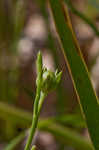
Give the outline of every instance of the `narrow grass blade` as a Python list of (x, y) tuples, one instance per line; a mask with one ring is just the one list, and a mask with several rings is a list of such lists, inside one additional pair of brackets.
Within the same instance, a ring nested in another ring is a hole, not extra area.
[[(10, 122), (15, 124), (16, 125), (20, 125), (20, 127), (25, 127), (25, 128), (29, 127), (32, 121), (32, 114), (30, 113), (15, 107), (9, 105), (4, 103), (0, 102), (0, 119), (7, 120), (5, 121), (10, 121)], [(68, 115), (63, 115), (54, 117), (50, 117), (46, 120), (50, 120), (52, 123), (53, 121), (57, 123), (58, 122), (60, 124), (71, 125), (75, 128), (81, 128), (85, 127), (85, 123), (81, 117), (75, 114), (74, 115), (70, 114), (66, 114)], [(40, 120), (41, 123), (44, 120)], [(46, 121), (45, 119), (44, 121)], [(79, 121), (79, 125), (78, 123)]]
[(45, 131), (52, 133), (53, 136), (63, 144), (66, 145), (71, 146), (77, 150), (92, 150), (92, 146), (90, 142), (79, 134), (78, 134), (74, 131), (68, 128), (61, 126), (57, 124), (57, 125), (53, 123), (51, 124), (48, 123), (48, 126), (47, 123), (45, 125), (43, 124), (39, 124), (38, 128)]
[(49, 5), (54, 21), (58, 35), (59, 40), (61, 47), (61, 49), (64, 55), (72, 80), (81, 108), (83, 115), (85, 118), (86, 122), (90, 135), (91, 139), (96, 150), (99, 150), (99, 105), (98, 100), (96, 96), (95, 92), (92, 86), (89, 75), (88, 70), (83, 59), (79, 46), (77, 50), (77, 46), (78, 44), (75, 45), (75, 41), (73, 33), (71, 30), (71, 28), (68, 23), (68, 19), (67, 19), (64, 11), (63, 2), (62, 0), (49, 0)]
[(25, 132), (23, 133), (22, 133), (11, 141), (4, 149), (5, 150), (14, 150), (17, 145), (23, 140), (25, 136)]

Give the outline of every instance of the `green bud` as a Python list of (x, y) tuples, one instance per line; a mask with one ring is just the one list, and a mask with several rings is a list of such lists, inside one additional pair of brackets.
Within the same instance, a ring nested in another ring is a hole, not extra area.
[(36, 150), (36, 146), (35, 145), (31, 147), (33, 148), (30, 150)]
[(51, 91), (57, 87), (61, 79), (62, 73), (63, 72), (60, 72), (58, 73), (57, 69), (55, 73), (50, 71), (51, 70), (47, 70), (46, 68), (43, 69), (43, 72), (42, 79), (43, 77), (42, 81), (43, 79), (42, 84), (42, 91), (46, 93), (50, 92)]

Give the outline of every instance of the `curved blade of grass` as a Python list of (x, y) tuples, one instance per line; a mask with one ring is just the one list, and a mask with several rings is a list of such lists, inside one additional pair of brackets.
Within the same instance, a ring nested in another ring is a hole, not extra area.
[(15, 137), (4, 149), (5, 150), (14, 150), (17, 145), (23, 140), (25, 136), (25, 132), (22, 132), (19, 136)]
[[(39, 130), (48, 132), (52, 133), (52, 134), (55, 138), (59, 140), (59, 142), (60, 142), (65, 145), (70, 145), (77, 149), (77, 150), (81, 149), (79, 150), (92, 150), (92, 146), (89, 140), (86, 139), (82, 136), (74, 131), (70, 129), (65, 127), (64, 129), (64, 127), (53, 122), (53, 120), (51, 120), (45, 119), (47, 120), (43, 120), (39, 122), (38, 127)], [(21, 141), (23, 140), (26, 134), (25, 133), (24, 131), (23, 133), (22, 133), (11, 141), (5, 148), (4, 150), (14, 150), (14, 149), (20, 142)]]
[[(89, 75), (88, 70), (83, 59), (81, 52), (79, 48), (77, 49), (78, 44), (77, 43), (75, 47), (75, 42), (74, 35), (72, 35), (71, 27), (69, 25), (66, 19), (67, 19), (65, 15), (64, 15), (65, 13), (62, 1), (56, 0), (49, 0), (49, 5), (55, 24), (58, 35), (59, 40), (61, 47), (61, 49), (64, 55), (72, 80), (81, 108), (81, 109), (85, 118), (86, 122), (89, 132), (91, 139), (96, 150), (99, 150), (99, 105), (98, 100), (96, 96), (95, 92), (92, 86)], [(77, 53), (77, 50), (78, 50), (79, 53)]]
[[(10, 121), (10, 122), (15, 124), (16, 125), (20, 125), (20, 127), (24, 127), (27, 128), (31, 125), (32, 119), (32, 114), (23, 110), (9, 105), (4, 103), (0, 102), (0, 119), (8, 121)], [(46, 120), (49, 120), (60, 123), (60, 124), (71, 125), (75, 128), (80, 127), (78, 128), (83, 128), (85, 127), (85, 123), (82, 118), (79, 115), (73, 114), (74, 115), (70, 114), (65, 114), (67, 115), (62, 115), (54, 117), (50, 117)], [(78, 123), (79, 121), (79, 125)]]
[(54, 137), (60, 141), (61, 143), (66, 145), (71, 146), (77, 150), (92, 150), (92, 146), (90, 142), (79, 134), (78, 134), (74, 131), (68, 128), (61, 126), (57, 124), (57, 125), (54, 123), (49, 124), (49, 123), (48, 121), (48, 125), (46, 121), (46, 124), (44, 125), (45, 124), (40, 124), (39, 123), (38, 128), (44, 131), (46, 131), (52, 133)]
[[(82, 136), (77, 136), (79, 135), (75, 133), (73, 134), (72, 135), (72, 131), (67, 129), (67, 128), (64, 129), (60, 127), (60, 126), (56, 128), (55, 125), (53, 127), (53, 124), (57, 123), (58, 124), (57, 122), (60, 122), (60, 120), (59, 118), (53, 118), (55, 117), (44, 120), (40, 120), (38, 125), (38, 129), (43, 130), (41, 131), (45, 130), (52, 133), (56, 138), (56, 134), (59, 141), (61, 138), (61, 142), (66, 145), (67, 144), (66, 140), (68, 140), (69, 141), (72, 136), (71, 143), (72, 141), (74, 148), (75, 146), (78, 147), (75, 145), (80, 145), (82, 147), (81, 145), (85, 145), (84, 147), (85, 149), (83, 150), (92, 150), (91, 145), (92, 144), (88, 142), (90, 141), (86, 141)], [(32, 120), (32, 116), (31, 113), (26, 112), (24, 111), (11, 106), (3, 103), (1, 101), (0, 103), (0, 117), (1, 119), (10, 121), (16, 124), (16, 125), (20, 125), (20, 127), (26, 128), (30, 126)], [(64, 117), (61, 117), (62, 121), (61, 122), (65, 122), (65, 124), (69, 124), (69, 125), (71, 124), (75, 126), (79, 122), (76, 122), (76, 120), (78, 117), (70, 115), (68, 117), (68, 114), (66, 118), (64, 121)], [(7, 148), (6, 146), (6, 149), (10, 147), (12, 148), (16, 146), (16, 144), (17, 144), (24, 138), (25, 134), (23, 132), (22, 135), (20, 135), (14, 139), (14, 143), (13, 144), (13, 140)], [(77, 139), (78, 139), (80, 140), (77, 141)], [(51, 129), (50, 127), (51, 125)], [(48, 130), (47, 128), (48, 126)], [(76, 143), (75, 142), (76, 139)]]
[[(55, 121), (57, 122), (55, 123), (59, 122), (57, 123), (64, 125), (69, 125), (75, 128), (80, 128), (78, 129), (85, 128), (86, 128), (86, 124), (82, 117), (80, 115), (76, 114), (68, 114), (64, 115), (60, 115), (59, 117), (59, 115), (55, 117), (51, 118)], [(79, 123), (78, 124), (78, 122), (79, 122)]]

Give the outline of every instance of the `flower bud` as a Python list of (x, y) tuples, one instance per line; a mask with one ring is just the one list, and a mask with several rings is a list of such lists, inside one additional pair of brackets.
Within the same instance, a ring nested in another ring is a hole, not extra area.
[(32, 146), (31, 150), (36, 150), (36, 146), (34, 146), (36, 145)]
[(57, 70), (55, 73), (50, 71), (50, 70), (45, 69), (43, 70), (42, 81), (42, 88), (41, 88), (43, 92), (46, 92), (47, 93), (51, 91), (57, 87), (61, 79), (62, 73), (63, 72), (59, 72), (59, 74)]

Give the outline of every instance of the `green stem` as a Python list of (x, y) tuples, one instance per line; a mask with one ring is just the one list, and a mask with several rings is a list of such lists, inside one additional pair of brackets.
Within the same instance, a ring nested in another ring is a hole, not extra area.
[(32, 140), (34, 136), (37, 126), (38, 120), (38, 116), (37, 115), (33, 115), (33, 117), (32, 126), (30, 130), (30, 134), (27, 142), (25, 148), (25, 150), (30, 150), (30, 146), (32, 142)]
[(34, 103), (34, 107), (33, 116), (32, 125), (30, 130), (30, 134), (27, 141), (25, 148), (25, 150), (29, 150), (30, 148), (30, 144), (31, 146), (32, 140), (33, 138), (37, 127), (38, 119), (38, 107), (40, 96), (40, 90), (41, 89), (37, 88), (37, 92), (36, 97)]
[(39, 116), (43, 103), (45, 98), (47, 94), (46, 94), (42, 92), (41, 91), (41, 95), (38, 107), (38, 114)]
[(33, 138), (37, 127), (38, 119), (38, 107), (41, 93), (41, 89), (42, 79), (42, 74), (43, 70), (42, 65), (42, 57), (40, 52), (39, 51), (37, 58), (37, 63), (36, 61), (37, 69), (37, 75), (36, 86), (37, 84), (36, 97), (34, 103), (33, 117), (32, 121), (32, 125), (30, 130), (30, 134), (27, 141), (25, 148), (25, 150), (29, 150), (30, 148), (30, 144), (31, 146), (32, 140)]
[[(33, 117), (32, 126), (30, 130), (30, 135), (27, 142), (25, 149), (25, 150), (29, 150), (29, 148), (32, 142), (32, 140), (34, 137), (35, 132), (37, 127), (38, 121), (38, 119), (40, 112), (44, 99), (46, 95), (45, 93), (41, 92), (39, 93), (38, 94), (35, 100), (34, 107), (34, 111), (33, 115), (34, 113)], [(40, 98), (40, 99), (37, 98), (41, 97)], [(37, 103), (38, 102), (40, 103)]]
[[(27, 142), (25, 149), (25, 150), (29, 150), (30, 144), (31, 146), (32, 140), (33, 138), (37, 127), (38, 121), (38, 119), (40, 112), (44, 99), (46, 95), (46, 93), (45, 95), (42, 91), (41, 93), (38, 93), (36, 99), (35, 100), (34, 107), (34, 111), (33, 115), (34, 113), (33, 118), (32, 125), (30, 131), (30, 135)], [(40, 98), (40, 99), (37, 98), (41, 97)], [(40, 103), (37, 103), (38, 102)]]

